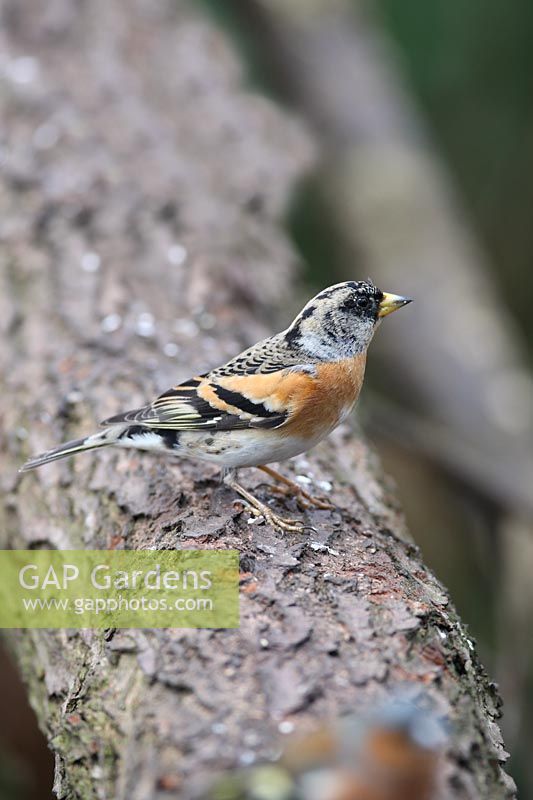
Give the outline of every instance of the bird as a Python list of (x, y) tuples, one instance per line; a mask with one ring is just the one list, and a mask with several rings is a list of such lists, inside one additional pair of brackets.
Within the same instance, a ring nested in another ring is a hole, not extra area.
[(444, 749), (449, 740), (450, 727), (449, 720), (438, 715), (429, 698), (420, 693), (416, 695), (410, 692), (411, 696), (387, 696), (366, 712), (344, 714), (340, 717), (324, 719), (315, 730), (302, 734), (292, 734), (285, 743), (277, 759), (269, 762), (259, 762), (252, 767), (231, 770), (208, 780), (207, 786), (199, 791), (199, 800), (256, 800), (263, 797), (272, 800), (431, 800), (437, 796)]
[(447, 739), (448, 723), (437, 715), (435, 710), (428, 707), (427, 699), (420, 693), (417, 698), (411, 691), (411, 695), (391, 695), (365, 714), (348, 715), (327, 723), (313, 733), (287, 743), (282, 761), (295, 780), (296, 790), (291, 798), (306, 800), (430, 800), (435, 797), (438, 774), (443, 748)]
[(131, 448), (212, 462), (222, 467), (222, 481), (243, 499), (254, 516), (282, 531), (301, 531), (306, 527), (300, 520), (283, 518), (238, 482), (239, 468), (258, 467), (280, 484), (275, 490), (296, 496), (303, 504), (332, 509), (331, 504), (306, 492), (298, 485), (269, 466), (307, 451), (327, 436), (351, 411), (359, 396), (363, 382), (368, 347), (378, 326), (384, 317), (411, 302), (411, 298), (381, 291), (369, 280), (341, 282), (324, 289), (311, 299), (286, 329), (257, 343), (217, 368), (172, 387), (145, 406), (112, 416), (101, 423), (102, 430), (83, 438), (68, 442), (28, 460), (18, 471), (26, 472), (67, 456), (107, 446)]

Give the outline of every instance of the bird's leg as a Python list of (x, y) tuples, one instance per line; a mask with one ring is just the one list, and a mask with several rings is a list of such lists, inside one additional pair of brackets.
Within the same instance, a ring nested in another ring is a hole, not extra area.
[(314, 496), (305, 491), (298, 483), (290, 479), (268, 466), (263, 465), (256, 467), (277, 481), (285, 485), (282, 487), (272, 487), (274, 491), (277, 491), (287, 496), (294, 495), (305, 509), (312, 505), (320, 509), (334, 510), (336, 507), (324, 498)]
[(249, 506), (252, 513), (257, 517), (262, 516), (266, 522), (270, 524), (275, 528), (286, 531), (302, 532), (306, 527), (300, 522), (293, 519), (286, 519), (277, 515), (265, 504), (259, 500), (252, 494), (241, 486), (237, 481), (236, 472), (233, 470), (229, 470), (223, 476), (223, 480), (224, 484), (231, 488), (245, 500)]

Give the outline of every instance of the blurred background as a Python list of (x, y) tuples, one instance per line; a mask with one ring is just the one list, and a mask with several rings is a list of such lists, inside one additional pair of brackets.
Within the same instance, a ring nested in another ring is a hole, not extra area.
[[(407, 3), (394, 0), (201, 0), (200, 7), (232, 38), (242, 55), (250, 88), (265, 93), (308, 121), (319, 145), (317, 168), (297, 193), (287, 218), (287, 231), (302, 260), (302, 283), (313, 289), (339, 280), (372, 277), (381, 288), (415, 297), (416, 305), (395, 321), (395, 336), (378, 336), (359, 413), (363, 427), (380, 452), (387, 471), (395, 478), (413, 535), (427, 561), (450, 591), (477, 644), (483, 664), (499, 684), (504, 700), (503, 730), (511, 759), (509, 769), (524, 797), (533, 795), (533, 597), (533, 383), (532, 379), (533, 225), (533, 6), (524, 0), (506, 4), (492, 0), (413, 0)], [(11, 736), (0, 741), (0, 798), (47, 798), (51, 764), (27, 711), (23, 736), (10, 724)], [(15, 686), (14, 673), (4, 658), (0, 686)], [(24, 693), (19, 692), (12, 719), (20, 719)]]

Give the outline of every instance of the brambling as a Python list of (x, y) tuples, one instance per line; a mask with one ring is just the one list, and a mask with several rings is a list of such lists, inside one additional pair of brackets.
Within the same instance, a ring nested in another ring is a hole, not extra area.
[(444, 747), (448, 740), (449, 724), (433, 711), (421, 709), (418, 700), (389, 699), (368, 714), (346, 716), (321, 725), (315, 732), (289, 737), (278, 760), (272, 763), (261, 763), (254, 767), (227, 772), (218, 777), (200, 796), (204, 800), (256, 800), (263, 797), (272, 800), (432, 800), (436, 795)]
[(189, 457), (216, 463), (222, 467), (224, 483), (235, 490), (250, 506), (253, 513), (281, 530), (300, 531), (305, 527), (298, 521), (281, 518), (237, 482), (237, 468), (258, 467), (309, 503), (327, 508), (332, 506), (307, 494), (297, 485), (266, 465), (287, 459), (307, 451), (325, 437), (348, 415), (358, 398), (363, 381), (367, 349), (378, 325), (385, 316), (410, 302), (409, 298), (382, 292), (369, 281), (338, 283), (322, 291), (310, 301), (287, 329), (252, 346), (222, 366), (170, 389), (146, 406), (111, 417), (102, 423), (104, 430), (84, 438), (69, 442), (29, 460), (20, 470), (24, 472), (76, 453), (110, 445)]

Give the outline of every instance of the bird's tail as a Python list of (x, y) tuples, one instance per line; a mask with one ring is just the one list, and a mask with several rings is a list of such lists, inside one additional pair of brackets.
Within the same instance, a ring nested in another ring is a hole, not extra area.
[(28, 460), (19, 470), (19, 472), (26, 472), (59, 459), (73, 455), (80, 452), (106, 446), (114, 443), (124, 428), (116, 425), (85, 438), (74, 440), (63, 444), (58, 447), (38, 455)]

